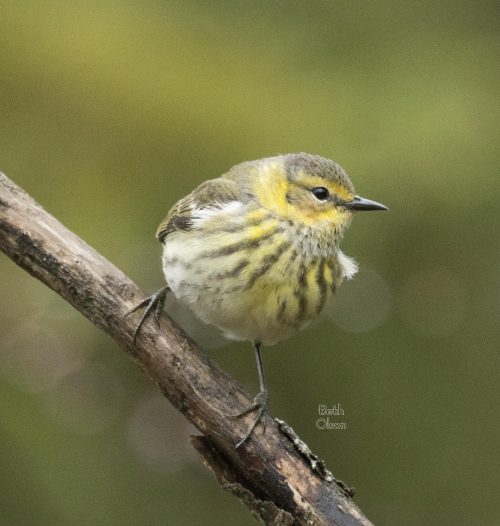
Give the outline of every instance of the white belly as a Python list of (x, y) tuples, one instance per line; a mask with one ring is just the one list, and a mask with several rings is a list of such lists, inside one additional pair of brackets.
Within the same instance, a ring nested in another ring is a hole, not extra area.
[[(305, 315), (298, 318), (301, 302), (296, 293), (298, 266), (292, 250), (284, 253), (271, 272), (261, 278), (250, 288), (246, 286), (252, 267), (250, 263), (238, 273), (234, 273), (242, 261), (242, 251), (216, 258), (207, 258), (206, 254), (219, 248), (221, 243), (217, 236), (191, 230), (187, 232), (176, 232), (169, 236), (164, 247), (163, 266), (166, 281), (176, 298), (189, 307), (201, 321), (215, 326), (222, 330), (227, 338), (238, 340), (259, 341), (266, 345), (271, 345), (290, 336), (318, 315), (317, 304), (321, 293), (312, 278), (305, 299), (307, 306)], [(335, 257), (335, 276), (331, 276), (335, 286), (328, 286), (321, 309), (332, 299), (333, 292), (343, 279), (352, 277), (356, 269), (355, 263), (339, 251)], [(281, 307), (286, 303), (286, 311)]]

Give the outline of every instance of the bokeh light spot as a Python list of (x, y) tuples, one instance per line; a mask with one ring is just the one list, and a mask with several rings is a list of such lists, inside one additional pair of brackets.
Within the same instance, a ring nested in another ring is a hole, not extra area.
[(391, 290), (386, 280), (376, 271), (363, 267), (353, 279), (342, 284), (336, 294), (330, 316), (337, 325), (348, 332), (363, 333), (368, 332), (382, 325), (389, 317), (393, 303)]
[(175, 472), (183, 468), (195, 458), (195, 453), (190, 444), (189, 435), (196, 433), (196, 429), (191, 425), (158, 393), (152, 392), (140, 400), (130, 416), (128, 423), (128, 441), (131, 447), (141, 461), (149, 467), (158, 472), (165, 473)]

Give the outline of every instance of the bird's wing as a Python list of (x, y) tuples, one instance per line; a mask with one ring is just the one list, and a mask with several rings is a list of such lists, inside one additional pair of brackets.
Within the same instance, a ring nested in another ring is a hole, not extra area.
[(203, 183), (199, 186), (191, 193), (177, 202), (171, 209), (165, 218), (158, 227), (156, 234), (157, 238), (162, 244), (168, 235), (175, 231), (182, 230), (189, 230), (192, 226), (191, 219), (194, 211), (198, 211), (205, 208), (217, 208), (229, 202), (240, 200), (241, 190), (234, 181), (220, 177), (220, 178), (209, 180)]

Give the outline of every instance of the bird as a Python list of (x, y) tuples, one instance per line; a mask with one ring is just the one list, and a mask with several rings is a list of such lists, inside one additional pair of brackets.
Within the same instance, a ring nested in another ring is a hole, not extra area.
[(205, 181), (174, 205), (157, 229), (156, 236), (163, 247), (162, 265), (166, 286), (134, 307), (127, 315), (143, 307), (143, 313), (134, 331), (134, 345), (145, 320), (153, 313), (157, 321), (163, 310), (167, 293), (171, 293), (203, 322), (219, 328), (227, 339), (251, 342), (254, 348), (260, 389), (250, 406), (233, 416), (240, 417), (251, 413), (255, 415), (245, 434), (236, 445), (236, 449), (247, 441), (267, 410), (268, 397), (261, 352), (262, 346), (270, 346), (288, 338), (319, 316), (331, 301), (342, 282), (351, 278), (357, 273), (357, 263), (340, 250), (340, 242), (355, 212), (389, 210), (385, 205), (359, 196), (345, 170), (334, 161), (321, 156), (303, 153), (291, 153), (240, 163), (219, 177)]

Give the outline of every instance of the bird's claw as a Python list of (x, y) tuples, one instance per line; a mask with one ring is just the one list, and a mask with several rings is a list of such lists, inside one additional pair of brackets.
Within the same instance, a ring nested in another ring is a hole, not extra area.
[(256, 413), (256, 417), (241, 440), (236, 444), (235, 449), (237, 449), (247, 441), (251, 436), (258, 423), (262, 420), (263, 430), (265, 433), (266, 426), (264, 417), (267, 410), (268, 396), (268, 390), (261, 390), (255, 397), (251, 405), (240, 412), (230, 416), (233, 418), (239, 418), (255, 411)]
[(135, 306), (123, 316), (126, 317), (145, 306), (144, 312), (134, 330), (133, 343), (135, 346), (138, 335), (143, 324), (152, 312), (158, 328), (160, 327), (160, 318), (164, 308), (166, 296), (170, 288), (166, 287), (161, 289), (152, 295), (144, 299)]

